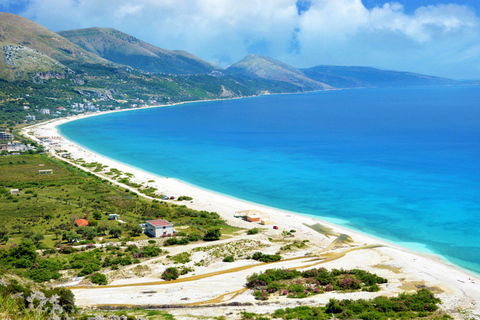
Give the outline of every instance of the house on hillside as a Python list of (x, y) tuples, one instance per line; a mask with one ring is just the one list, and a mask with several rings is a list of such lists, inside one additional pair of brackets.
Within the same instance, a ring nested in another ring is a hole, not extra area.
[(10, 195), (19, 195), (19, 189), (10, 189)]
[(76, 227), (89, 226), (89, 221), (85, 219), (79, 219), (75, 221), (75, 225)]
[(173, 227), (173, 223), (168, 222), (167, 220), (157, 219), (159, 220), (150, 220), (146, 221), (145, 232), (148, 235), (152, 237), (162, 237), (175, 235), (176, 231)]

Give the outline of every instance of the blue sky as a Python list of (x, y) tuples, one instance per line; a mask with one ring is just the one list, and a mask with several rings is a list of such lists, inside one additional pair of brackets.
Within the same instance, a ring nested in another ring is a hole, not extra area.
[(370, 0), (159, 0), (0, 0), (0, 10), (21, 15), (55, 31), (92, 27), (112, 27), (160, 47), (168, 49), (181, 49), (192, 53), (203, 59), (224, 67), (234, 63), (250, 53), (267, 55), (297, 67), (308, 67), (318, 65), (355, 65), (421, 73), (460, 79), (480, 79), (480, 0), (402, 0), (394, 1)]

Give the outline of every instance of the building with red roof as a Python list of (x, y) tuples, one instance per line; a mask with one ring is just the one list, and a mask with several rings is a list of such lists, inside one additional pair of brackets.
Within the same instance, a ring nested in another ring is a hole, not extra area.
[(89, 221), (85, 219), (79, 219), (75, 221), (75, 225), (78, 227), (87, 226), (89, 226)]
[(176, 232), (174, 228), (173, 227), (173, 223), (168, 222), (167, 220), (159, 219), (157, 220), (150, 220), (146, 221), (145, 233), (150, 236), (153, 237), (160, 237), (171, 236), (175, 234)]

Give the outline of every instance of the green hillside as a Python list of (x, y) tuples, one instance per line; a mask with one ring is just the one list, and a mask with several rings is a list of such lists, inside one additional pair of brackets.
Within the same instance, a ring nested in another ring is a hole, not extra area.
[[(129, 48), (134, 56), (165, 53), (172, 60), (162, 60), (157, 56), (152, 63), (165, 63), (176, 70), (173, 74), (148, 73), (125, 65), (112, 62), (85, 50), (59, 35), (27, 19), (12, 14), (0, 13), (0, 75), (0, 127), (13, 127), (24, 122), (27, 115), (33, 115), (39, 120), (65, 116), (87, 111), (72, 108), (74, 104), (87, 105), (95, 110), (109, 110), (117, 108), (127, 108), (189, 101), (237, 97), (256, 95), (264, 93), (297, 92), (305, 90), (301, 87), (283, 82), (258, 78), (253, 79), (235, 75), (224, 75), (220, 72), (215, 72), (211, 75), (204, 74), (216, 69), (207, 63), (185, 52), (164, 50), (147, 44), (137, 39), (112, 29), (90, 29), (108, 33), (103, 38)], [(112, 44), (98, 49), (103, 53), (116, 46)], [(40, 109), (48, 109), (51, 114), (41, 114)], [(199, 73), (185, 75), (175, 73)]]

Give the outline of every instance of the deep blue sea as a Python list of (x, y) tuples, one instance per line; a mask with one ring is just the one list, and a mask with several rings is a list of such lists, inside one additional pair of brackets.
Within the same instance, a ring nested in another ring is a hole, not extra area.
[(59, 127), (61, 134), (91, 150), (162, 176), (173, 177), (198, 186), (255, 202), (319, 217), (396, 243), (417, 251), (433, 252), (458, 265), (480, 274), (480, 86), (459, 86), (455, 87), (439, 87), (347, 90), (285, 95), (275, 95), (224, 101), (203, 102), (109, 114), (70, 122)]

